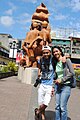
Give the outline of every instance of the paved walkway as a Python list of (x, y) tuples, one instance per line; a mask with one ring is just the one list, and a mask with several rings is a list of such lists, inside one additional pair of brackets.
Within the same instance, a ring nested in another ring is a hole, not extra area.
[[(22, 83), (17, 78), (17, 76), (12, 76), (14, 77), (10, 77), (3, 79), (0, 80), (0, 120), (34, 120), (34, 111), (35, 107), (39, 106), (37, 104), (37, 88), (34, 88), (33, 85), (30, 85)], [(70, 97), (68, 105), (68, 120), (80, 120), (80, 89), (76, 88), (74, 89), (72, 89), (71, 97)], [(49, 106), (46, 110), (46, 120), (54, 120), (55, 112), (55, 97), (52, 97), (52, 98), (51, 102)]]

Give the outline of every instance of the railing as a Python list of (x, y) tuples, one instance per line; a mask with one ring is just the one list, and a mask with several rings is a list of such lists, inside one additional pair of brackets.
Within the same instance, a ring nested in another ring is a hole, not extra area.
[(80, 59), (80, 54), (74, 54), (76, 53), (73, 54), (72, 52), (71, 57), (72, 58), (76, 58)]

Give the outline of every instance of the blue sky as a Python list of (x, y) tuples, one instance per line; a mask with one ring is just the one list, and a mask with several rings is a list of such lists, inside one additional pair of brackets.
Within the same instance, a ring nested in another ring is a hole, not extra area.
[(55, 28), (66, 28), (75, 29), (80, 32), (80, 0), (0, 0), (0, 33), (8, 34), (12, 35), (13, 38), (24, 39), (26, 37), (26, 33), (30, 31), (31, 19), (32, 16), (38, 6), (43, 2), (46, 6), (47, 7), (50, 14), (49, 18), (49, 22), (52, 30)]

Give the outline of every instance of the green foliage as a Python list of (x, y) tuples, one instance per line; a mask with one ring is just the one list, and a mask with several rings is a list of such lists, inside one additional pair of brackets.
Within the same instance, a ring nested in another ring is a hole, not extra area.
[(1, 67), (2, 67), (0, 64), (0, 70), (1, 72)]
[(8, 67), (4, 65), (5, 66), (0, 67), (0, 72), (6, 73), (4, 72), (9, 72)]
[(80, 69), (75, 69), (76, 79), (79, 80), (80, 80)]
[(1, 45), (2, 45), (1, 41), (0, 44)]
[(14, 72), (18, 71), (18, 66), (16, 66), (15, 62), (10, 61), (8, 64), (9, 65), (0, 65), (0, 73), (3, 73), (11, 71)]
[(14, 72), (17, 71), (18, 71), (18, 66), (16, 66), (15, 62), (10, 61), (8, 64), (8, 68), (9, 70)]
[(72, 41), (76, 43), (78, 41), (75, 39)]

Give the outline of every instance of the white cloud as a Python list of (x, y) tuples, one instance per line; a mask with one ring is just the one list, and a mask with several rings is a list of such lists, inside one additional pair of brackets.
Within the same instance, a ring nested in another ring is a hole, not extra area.
[(73, 22), (71, 21), (70, 20), (68, 28), (69, 27), (70, 27), (74, 29), (75, 30), (80, 31), (80, 22), (78, 21), (75, 22), (74, 20)]
[(27, 2), (36, 3), (38, 1), (36, 0), (23, 0), (21, 1)]
[(26, 30), (28, 32), (30, 28), (31, 24), (31, 15), (27, 13), (24, 13), (22, 14), (16, 18), (16, 23), (21, 25), (22, 26), (22, 30)]
[(8, 6), (10, 6), (10, 9), (9, 9), (4, 12), (8, 15), (12, 15), (13, 13), (17, 8), (12, 2), (8, 2)]
[(31, 22), (31, 15), (27, 13), (26, 13), (22, 14), (22, 15), (17, 17), (17, 21), (16, 22), (21, 24), (25, 24), (24, 25)]
[(80, 0), (72, 0), (71, 2), (71, 6), (74, 11), (80, 11)]
[(57, 20), (63, 20), (67, 18), (68, 16), (63, 15), (61, 14), (57, 14), (59, 15), (55, 15), (54, 19)]
[(80, 31), (80, 23), (78, 22), (74, 24), (74, 27)]
[(8, 2), (8, 4), (11, 8), (12, 10), (16, 10), (17, 9), (16, 4), (15, 6), (12, 2)]
[(69, 23), (70, 26), (73, 26), (73, 22), (71, 20)]
[(14, 24), (14, 21), (12, 17), (8, 16), (2, 16), (0, 19), (0, 23), (5, 26), (8, 27), (9, 27)]
[(11, 9), (8, 10), (4, 12), (8, 15), (12, 15), (13, 14), (13, 10)]
[(30, 18), (27, 18), (20, 20), (19, 23), (24, 24), (24, 25), (31, 22), (31, 19)]
[(21, 16), (26, 17), (28, 17), (26, 18), (30, 17), (30, 14), (26, 13), (25, 13)]

